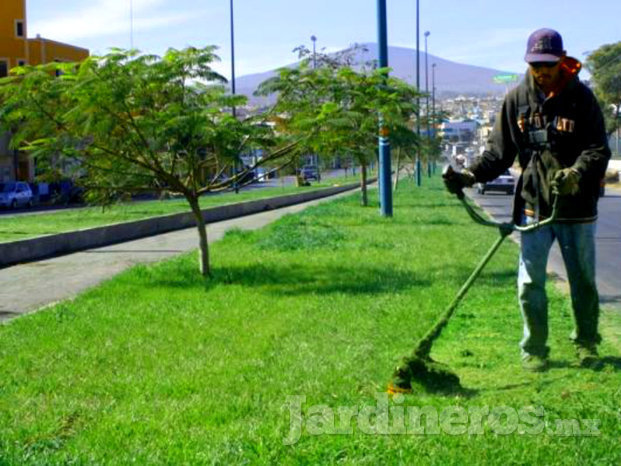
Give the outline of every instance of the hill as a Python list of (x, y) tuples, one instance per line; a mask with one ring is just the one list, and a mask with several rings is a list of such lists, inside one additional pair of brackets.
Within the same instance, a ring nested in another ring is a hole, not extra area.
[[(505, 71), (458, 63), (429, 54), (428, 58), (429, 70), (429, 88), (431, 92), (431, 72), (432, 64), (436, 62), (436, 95), (441, 98), (447, 98), (462, 95), (474, 96), (503, 95), (506, 90), (505, 85), (494, 83), (493, 76), (500, 74), (509, 74)], [(402, 47), (389, 47), (389, 65), (393, 70), (392, 74), (415, 85), (416, 50)], [(247, 95), (253, 105), (261, 104), (265, 100), (252, 96), (254, 91), (260, 83), (276, 74), (276, 70), (271, 70), (266, 72), (242, 76), (237, 79), (236, 84), (238, 92)], [(363, 44), (367, 50), (358, 54), (356, 61), (360, 63), (373, 60), (377, 57), (377, 45), (373, 43)], [(420, 56), (421, 89), (425, 90), (425, 55), (422, 50)], [(284, 66), (297, 66), (296, 62)]]

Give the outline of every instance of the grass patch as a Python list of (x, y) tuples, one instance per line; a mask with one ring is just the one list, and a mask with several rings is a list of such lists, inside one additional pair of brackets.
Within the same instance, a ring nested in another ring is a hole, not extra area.
[[(116, 205), (104, 210), (100, 207), (89, 207), (67, 210), (61, 210), (33, 215), (4, 216), (0, 217), (0, 242), (7, 242), (113, 224), (190, 211), (188, 204), (184, 199), (172, 199), (125, 203)], [(201, 208), (208, 208), (228, 204), (249, 201), (319, 189), (340, 184), (355, 183), (359, 180), (354, 176), (323, 179), (321, 183), (314, 183), (309, 186), (298, 187), (294, 186), (286, 186), (271, 188), (256, 188), (242, 191), (237, 194), (229, 192), (201, 197)]]
[[(377, 207), (361, 208), (356, 195), (311, 208), (254, 232), (232, 231), (212, 247), (214, 279), (205, 282), (197, 273), (194, 253), (156, 265), (136, 267), (75, 299), (0, 327), (0, 463), (276, 463), (457, 464), (480, 463), (507, 464), (619, 464), (621, 424), (620, 317), (607, 311), (603, 320), (605, 369), (599, 372), (574, 368), (569, 336), (571, 325), (569, 301), (549, 286), (553, 369), (543, 374), (524, 373), (520, 368), (518, 343), (522, 326), (516, 301), (517, 247), (506, 241), (472, 289), (431, 353), (458, 373), (465, 391), (444, 396), (419, 393), (387, 402), (392, 410), (426, 407), (443, 415), (438, 434), (371, 435), (362, 415), (353, 418), (351, 433), (314, 435), (330, 427), (330, 414), (347, 407), (377, 406), (394, 367), (436, 319), (496, 237), (497, 232), (473, 224), (457, 201), (445, 192), (435, 178), (420, 189), (404, 182), (395, 197), (395, 217), (380, 218)], [(529, 406), (543, 409), (549, 426), (540, 433), (511, 431), (510, 413)], [(481, 422), (481, 434), (452, 431), (450, 414), (486, 408), (504, 415)], [(573, 436), (556, 420), (597, 419), (599, 436)], [(291, 435), (290, 402), (297, 400), (302, 404), (304, 424), (299, 441), (287, 446), (285, 439)], [(391, 414), (391, 426), (400, 425)]]

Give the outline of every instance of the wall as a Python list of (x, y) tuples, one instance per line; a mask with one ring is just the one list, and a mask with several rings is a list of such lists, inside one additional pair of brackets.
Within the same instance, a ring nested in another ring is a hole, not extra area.
[[(0, 62), (6, 63), (6, 72), (22, 63), (36, 65), (55, 61), (68, 62), (81, 61), (89, 56), (89, 50), (39, 37), (28, 40), (26, 0), (0, 0)], [(10, 180), (15, 178), (14, 158), (11, 150), (9, 150), (5, 134), (0, 134), (0, 182), (6, 178), (6, 173), (10, 173)], [(26, 181), (34, 181), (34, 163), (27, 154), (21, 153), (19, 159), (17, 178)], [(16, 24), (18, 20), (22, 25), (22, 37), (18, 37)]]
[[(7, 62), (9, 69), (18, 65), (18, 60), (27, 60), (28, 56), (26, 21), (25, 0), (1, 0), (0, 5), (0, 60)], [(16, 20), (22, 21), (23, 27), (23, 37), (18, 37), (16, 29)]]

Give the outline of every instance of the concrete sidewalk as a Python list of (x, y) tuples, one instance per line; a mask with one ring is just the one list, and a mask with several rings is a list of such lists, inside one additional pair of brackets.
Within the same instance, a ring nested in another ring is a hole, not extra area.
[[(61, 300), (68, 299), (136, 264), (160, 261), (198, 248), (198, 233), (195, 227), (183, 230), (101, 248), (94, 249), (37, 262), (19, 265), (0, 270), (0, 321), (5, 321), (36, 310)], [(310, 206), (337, 198), (354, 194), (359, 191), (351, 191), (342, 194), (280, 209), (215, 223), (208, 226), (209, 243), (219, 240), (230, 228), (258, 229), (287, 214), (299, 212)]]

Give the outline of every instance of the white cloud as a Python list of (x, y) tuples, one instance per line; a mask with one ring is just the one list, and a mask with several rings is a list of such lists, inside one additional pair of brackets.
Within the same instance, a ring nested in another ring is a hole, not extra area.
[[(109, 36), (120, 33), (127, 33), (130, 29), (130, 2), (126, 0), (95, 0), (87, 6), (75, 9), (68, 13), (47, 18), (32, 22), (29, 26), (30, 35), (39, 34), (45, 37), (68, 42), (82, 40), (95, 37)], [(133, 0), (133, 27), (136, 32), (152, 29), (167, 25), (180, 23), (196, 16), (194, 12), (160, 11), (156, 9), (165, 3), (164, 0)]]

